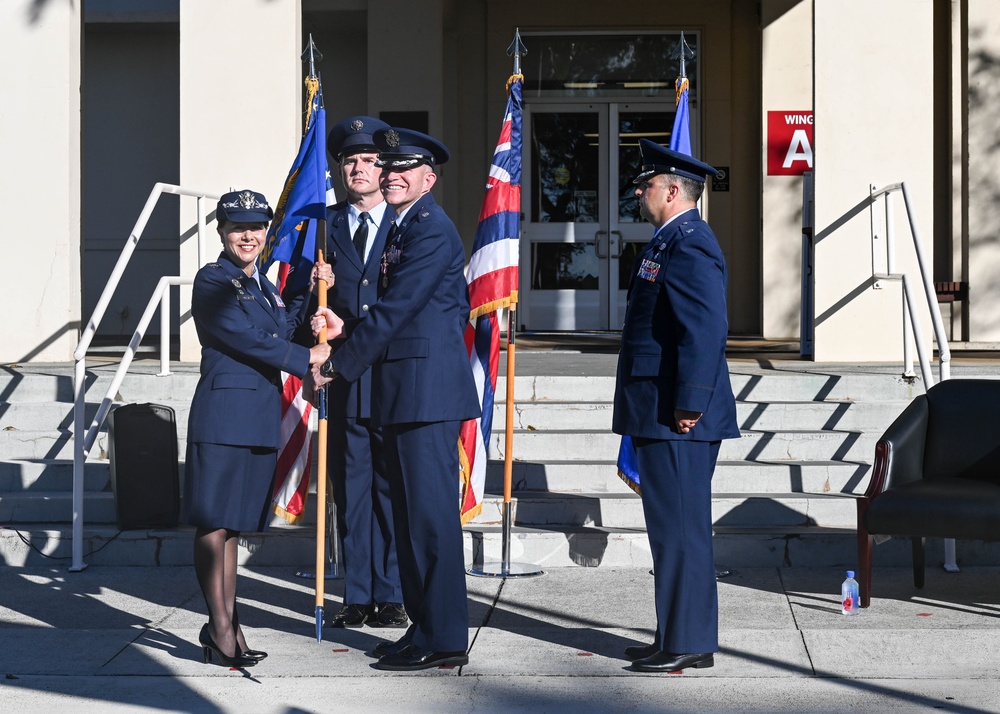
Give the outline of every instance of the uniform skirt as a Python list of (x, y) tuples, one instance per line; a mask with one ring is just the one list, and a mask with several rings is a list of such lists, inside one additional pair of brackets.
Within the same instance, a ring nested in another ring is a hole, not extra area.
[(208, 529), (224, 528), (239, 531), (259, 532), (265, 530), (270, 509), (277, 456), (276, 449), (193, 442), (189, 442), (187, 448), (184, 490), (184, 522), (192, 526)]

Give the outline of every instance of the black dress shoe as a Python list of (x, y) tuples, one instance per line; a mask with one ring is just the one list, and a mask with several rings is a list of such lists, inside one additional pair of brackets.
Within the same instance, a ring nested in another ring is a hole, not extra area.
[(449, 652), (435, 652), (423, 649), (411, 644), (411, 645), (398, 654), (387, 654), (381, 657), (374, 665), (376, 669), (392, 671), (414, 671), (446, 666), (462, 666), (468, 664), (468, 656), (465, 651)]
[(706, 668), (714, 666), (714, 653), (692, 654), (675, 654), (663, 652), (658, 652), (650, 656), (633, 662), (632, 667), (638, 671), (655, 672), (676, 672), (690, 667), (699, 668)]
[(374, 605), (360, 605), (350, 604), (343, 606), (333, 619), (329, 626), (336, 628), (355, 628), (363, 626), (366, 621), (375, 619), (376, 614)]
[[(402, 604), (396, 603), (382, 603), (378, 607), (377, 625), (383, 627), (405, 627), (408, 623), (408, 618)], [(373, 622), (371, 624), (377, 624)]]
[(658, 644), (654, 643), (653, 644), (642, 646), (632, 646), (626, 647), (624, 651), (625, 655), (631, 661), (647, 658), (659, 652), (660, 648)]
[(407, 649), (411, 645), (413, 634), (413, 626), (411, 626), (404, 634), (401, 638), (393, 642), (381, 642), (375, 646), (373, 651), (375, 655), (380, 658), (386, 655), (396, 655)]

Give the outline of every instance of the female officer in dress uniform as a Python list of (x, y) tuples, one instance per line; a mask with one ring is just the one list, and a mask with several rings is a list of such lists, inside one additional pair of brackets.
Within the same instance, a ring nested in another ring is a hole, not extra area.
[[(217, 205), (217, 219), (223, 250), (217, 261), (202, 267), (193, 280), (192, 313), (202, 347), (201, 376), (190, 409), (184, 495), (185, 522), (197, 528), (194, 544), (194, 565), (210, 616), (199, 637), (207, 663), (213, 653), (226, 666), (250, 666), (267, 655), (248, 648), (240, 627), (235, 598), (238, 537), (241, 531), (262, 531), (266, 526), (276, 465), (281, 413), (282, 370), (303, 378), (311, 365), (324, 363), (331, 351), (326, 343), (309, 348), (290, 342), (294, 327), (274, 285), (256, 269), (256, 260), (264, 247), (266, 226), (274, 214), (263, 195), (247, 189), (224, 194)], [(330, 337), (340, 334), (335, 324)]]

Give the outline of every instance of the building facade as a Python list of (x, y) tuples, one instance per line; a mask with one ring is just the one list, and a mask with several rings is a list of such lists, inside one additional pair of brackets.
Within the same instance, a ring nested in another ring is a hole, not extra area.
[[(909, 272), (923, 301), (909, 226), (916, 226), (926, 254), (925, 272), (951, 302), (943, 305), (951, 345), (1000, 345), (1000, 320), (992, 306), (1000, 290), (1000, 210), (995, 117), (1000, 106), (1000, 6), (990, 0), (618, 0), (212, 0), (14, 0), (0, 6), (1, 192), (14, 224), (5, 238), (16, 300), (1, 349), (3, 362), (69, 360), (156, 181), (211, 195), (249, 186), (276, 200), (301, 136), (304, 65), (299, 57), (310, 33), (323, 56), (318, 62), (329, 122), (366, 113), (441, 137), (453, 153), (434, 191), (471, 246), (513, 62), (506, 52), (518, 28), (525, 44), (520, 329), (528, 331), (613, 331), (621, 325), (631, 255), (650, 233), (638, 219), (629, 181), (637, 168), (639, 136), (668, 140), (674, 113), (675, 49), (682, 33), (695, 54), (688, 61), (693, 152), (724, 171), (707, 190), (701, 206), (722, 244), (730, 270), (730, 334), (796, 341), (806, 325), (815, 359), (825, 361), (894, 361), (902, 356), (902, 286), (885, 274)], [(193, 276), (205, 254), (215, 257), (214, 230), (198, 253), (196, 198), (166, 196), (156, 206), (98, 330), (96, 344), (126, 344), (160, 275)], [(180, 287), (170, 309), (174, 358), (197, 360), (198, 347), (188, 312), (188, 288)], [(874, 192), (902, 181), (907, 187), (909, 214), (898, 192), (888, 213)], [(924, 333), (930, 335), (926, 301), (920, 304)]]

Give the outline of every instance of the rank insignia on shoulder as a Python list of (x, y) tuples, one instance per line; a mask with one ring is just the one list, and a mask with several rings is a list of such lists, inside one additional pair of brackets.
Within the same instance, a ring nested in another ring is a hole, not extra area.
[(639, 278), (655, 282), (657, 276), (661, 266), (660, 264), (648, 259), (643, 259), (640, 265), (637, 275)]

